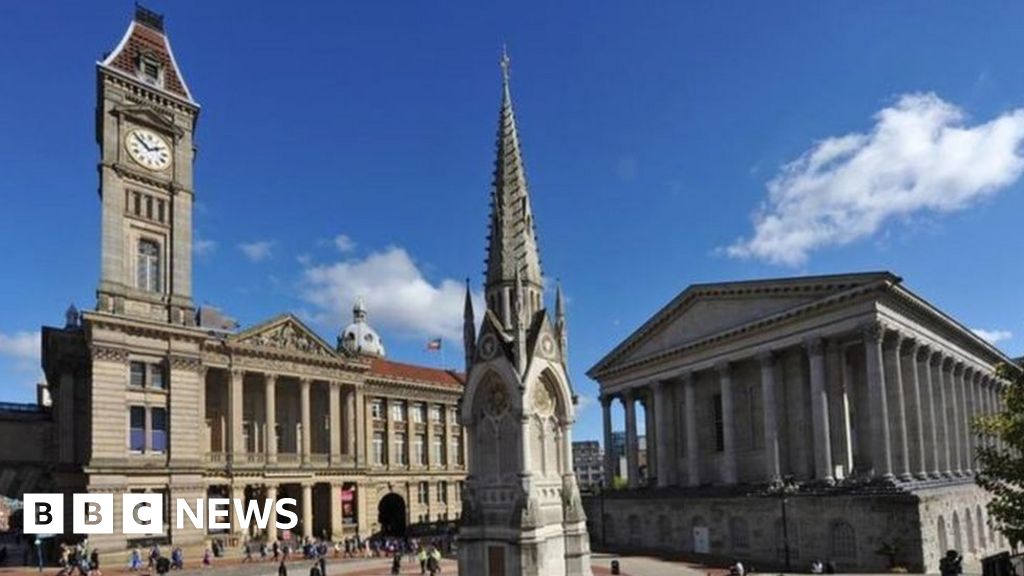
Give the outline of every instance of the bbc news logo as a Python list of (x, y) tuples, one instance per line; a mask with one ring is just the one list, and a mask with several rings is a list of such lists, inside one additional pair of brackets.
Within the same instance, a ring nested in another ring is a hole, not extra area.
[[(297, 527), (296, 499), (290, 498), (245, 501), (241, 499), (215, 498), (189, 500), (180, 498), (174, 500), (175, 527), (179, 530), (183, 529), (187, 522), (197, 529), (231, 529), (229, 517), (233, 511), (241, 529), (246, 530), (254, 526), (264, 531), (272, 521), (278, 530), (288, 530)], [(127, 493), (121, 495), (121, 533), (128, 535), (164, 535), (165, 503), (162, 494), (146, 493)], [(76, 535), (113, 534), (115, 517), (114, 494), (94, 493), (76, 494), (71, 508), (72, 533)], [(65, 527), (64, 494), (24, 494), (23, 533), (38, 535), (62, 534)]]

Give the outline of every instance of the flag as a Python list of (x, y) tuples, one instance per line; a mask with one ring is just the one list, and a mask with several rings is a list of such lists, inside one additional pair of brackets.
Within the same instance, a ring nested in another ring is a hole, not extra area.
[(426, 345), (426, 351), (440, 351), (442, 348), (442, 338), (436, 338), (428, 341)]

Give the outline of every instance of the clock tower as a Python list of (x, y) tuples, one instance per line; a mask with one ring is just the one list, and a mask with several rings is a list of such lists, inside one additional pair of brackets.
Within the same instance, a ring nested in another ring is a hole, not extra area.
[(100, 148), (99, 191), (102, 204), (101, 274), (97, 294), (97, 311), (180, 325), (192, 325), (195, 321), (191, 282), (194, 132), (200, 108), (191, 95), (172, 52), (161, 15), (137, 5), (134, 18), (117, 47), (97, 63), (97, 140)]

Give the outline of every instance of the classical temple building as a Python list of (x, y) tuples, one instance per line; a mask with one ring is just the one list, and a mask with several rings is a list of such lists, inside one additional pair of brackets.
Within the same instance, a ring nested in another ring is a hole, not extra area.
[[(595, 540), (611, 548), (638, 548), (745, 560), (760, 568), (786, 564), (805, 569), (812, 560), (833, 560), (841, 571), (884, 571), (891, 561), (912, 571), (937, 572), (940, 556), (950, 547), (961, 551), (969, 565), (1006, 544), (987, 521), (988, 494), (974, 484), (975, 450), (993, 440), (971, 433), (971, 417), (999, 410), (1004, 382), (994, 374), (998, 364), (1015, 365), (1002, 352), (905, 287), (900, 277), (881, 272), (691, 285), (597, 363), (588, 374), (600, 383), (606, 444), (612, 435), (611, 408), (620, 403), (624, 406), (629, 488), (587, 501)], [(637, 403), (643, 404), (648, 448), (648, 484), (638, 482)], [(789, 521), (782, 525), (783, 493)]]
[[(196, 312), (192, 290), (192, 235), (194, 136), (199, 108), (172, 53), (161, 16), (140, 7), (118, 46), (97, 64), (97, 125), (102, 223), (102, 268), (95, 311), (69, 311), (65, 327), (43, 329), (43, 364), (53, 408), (0, 414), (0, 429), (25, 443), (0, 447), (3, 489), (17, 491), (22, 487), (69, 492), (158, 492), (169, 498), (243, 497), (249, 499), (293, 497), (298, 500), (299, 525), (290, 536), (368, 536), (379, 532), (404, 533), (407, 525), (457, 521), (466, 462), (458, 405), (465, 382), (460, 373), (391, 361), (362, 304), (355, 304), (353, 323), (341, 331), (335, 344), (327, 342), (289, 313), (239, 331)], [(187, 523), (182, 531), (169, 526), (161, 539), (182, 546), (199, 544), (211, 536)], [(124, 550), (131, 542), (120, 531), (121, 511), (117, 509), (113, 535), (95, 535), (90, 540), (103, 551)], [(256, 537), (283, 537), (272, 527)], [(237, 517), (229, 534), (241, 535)]]
[(467, 375), (462, 416), (468, 435), (469, 466), (459, 538), (459, 573), (484, 576), (587, 576), (591, 575), (589, 545), (582, 502), (574, 470), (571, 431), (575, 418), (576, 398), (567, 373), (567, 325), (561, 290), (557, 289), (553, 316), (545, 308), (543, 279), (533, 216), (509, 85), (509, 59), (502, 56), (503, 86), (498, 126), (485, 281), (486, 310), (478, 331), (467, 285), (464, 332)]

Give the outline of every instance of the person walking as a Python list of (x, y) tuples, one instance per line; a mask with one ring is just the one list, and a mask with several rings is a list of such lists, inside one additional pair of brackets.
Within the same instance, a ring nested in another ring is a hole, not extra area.
[(102, 576), (102, 573), (100, 569), (100, 562), (99, 553), (98, 549), (94, 548), (91, 553), (89, 559), (89, 576)]
[(277, 574), (279, 576), (287, 576), (287, 571), (286, 562), (284, 558), (282, 557), (279, 563)]

